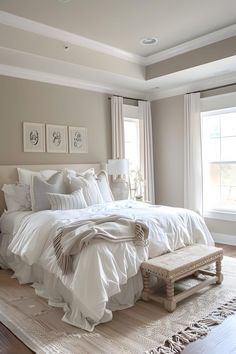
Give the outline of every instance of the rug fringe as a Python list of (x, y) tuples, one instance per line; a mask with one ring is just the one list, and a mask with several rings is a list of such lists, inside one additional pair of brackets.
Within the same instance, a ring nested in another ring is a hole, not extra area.
[(181, 352), (185, 347), (189, 343), (194, 341), (201, 337), (206, 336), (211, 329), (211, 327), (219, 324), (223, 322), (228, 315), (233, 315), (236, 311), (236, 297), (231, 300), (225, 304), (220, 306), (219, 308), (208, 315), (208, 316), (201, 320), (191, 323), (185, 330), (181, 331), (176, 334), (172, 336), (172, 338), (166, 340), (164, 344), (158, 347), (145, 351), (145, 354), (177, 354)]

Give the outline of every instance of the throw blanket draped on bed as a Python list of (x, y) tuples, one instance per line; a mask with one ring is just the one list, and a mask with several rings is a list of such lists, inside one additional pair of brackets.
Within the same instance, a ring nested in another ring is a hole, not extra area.
[(59, 232), (53, 241), (54, 248), (58, 264), (64, 274), (72, 273), (73, 267), (73, 256), (79, 254), (84, 246), (89, 244), (92, 239), (104, 239), (111, 242), (128, 242), (133, 241), (138, 246), (146, 246), (148, 241), (147, 240), (149, 231), (147, 226), (143, 222), (129, 218), (122, 217), (118, 215), (110, 215), (112, 216), (103, 217), (75, 222), (65, 227), (60, 228)]

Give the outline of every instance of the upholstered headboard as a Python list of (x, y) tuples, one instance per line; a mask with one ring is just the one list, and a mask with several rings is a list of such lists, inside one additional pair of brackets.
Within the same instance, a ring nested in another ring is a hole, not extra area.
[[(64, 165), (66, 164), (60, 165), (26, 165), (0, 165), (0, 189), (1, 189), (3, 184), (5, 184), (16, 183), (18, 180), (17, 167), (28, 169), (34, 171), (38, 171), (46, 169), (61, 170), (66, 169), (64, 168), (72, 169), (78, 172), (82, 172), (89, 168), (94, 168), (95, 172), (99, 172), (100, 168), (101, 170), (101, 165), (98, 163), (94, 164), (76, 164)], [(3, 192), (0, 190), (0, 216), (5, 208), (5, 204)]]

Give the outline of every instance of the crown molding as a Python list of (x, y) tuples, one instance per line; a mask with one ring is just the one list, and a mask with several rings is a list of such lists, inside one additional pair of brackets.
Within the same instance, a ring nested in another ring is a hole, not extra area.
[(41, 23), (8, 13), (9, 12), (0, 11), (0, 23), (4, 25), (10, 26), (15, 28), (29, 32), (49, 38), (55, 39), (67, 43), (83, 47), (122, 59), (128, 61), (138, 64), (145, 65), (145, 58), (141, 56), (134, 54), (112, 46), (93, 40), (87, 38), (73, 33), (69, 32), (50, 26)]
[(203, 36), (199, 37), (176, 46), (166, 50), (161, 51), (155, 54), (149, 56), (145, 58), (145, 66), (150, 65), (176, 56), (206, 46), (220, 41), (234, 36), (236, 35), (236, 24), (229, 26)]
[(118, 88), (111, 86), (99, 84), (88, 81), (50, 73), (37, 70), (33, 70), (25, 68), (10, 65), (0, 64), (0, 75), (12, 77), (29, 80), (41, 82), (63, 86), (75, 88), (102, 93), (120, 95), (143, 99), (147, 99), (147, 93), (142, 91), (126, 89), (127, 88)]
[(0, 11), (0, 23), (9, 26), (22, 30), (46, 37), (62, 41), (63, 42), (83, 47), (127, 61), (146, 66), (168, 59), (173, 57), (202, 47), (231, 37), (236, 35), (236, 24), (220, 29), (216, 31), (181, 44), (146, 57), (131, 53), (115, 47), (69, 32), (50, 26), (9, 13), (4, 11)]
[(147, 98), (151, 101), (157, 100), (170, 97), (181, 95), (195, 91), (200, 91), (206, 89), (214, 89), (214, 87), (222, 86), (233, 83), (236, 81), (236, 73), (230, 73), (221, 76), (194, 81), (186, 85), (181, 85), (175, 88), (169, 89), (163, 89), (156, 93), (150, 93)]

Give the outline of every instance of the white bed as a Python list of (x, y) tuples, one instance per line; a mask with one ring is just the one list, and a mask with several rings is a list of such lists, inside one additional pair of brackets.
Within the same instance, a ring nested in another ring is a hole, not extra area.
[[(112, 311), (126, 308), (133, 305), (140, 296), (142, 289), (142, 278), (139, 270), (141, 262), (148, 257), (153, 257), (194, 243), (213, 244), (213, 240), (202, 218), (193, 212), (184, 209), (161, 206), (154, 206), (143, 203), (131, 201), (119, 201), (91, 206), (84, 209), (76, 210), (57, 211), (47, 210), (36, 212), (3, 212), (0, 223), (2, 233), (0, 243), (0, 263), (2, 267), (9, 267), (14, 270), (16, 276), (21, 283), (34, 283), (35, 290), (41, 296), (46, 297), (51, 305), (64, 307), (64, 315), (62, 320), (89, 331), (93, 330), (95, 325), (112, 319)], [(114, 244), (103, 240), (94, 240), (86, 247), (82, 251), (80, 255), (74, 258), (74, 273), (64, 276), (57, 264), (52, 242), (59, 227), (79, 219), (85, 219), (116, 214), (144, 221), (149, 229), (149, 247), (136, 246), (131, 242)]]

